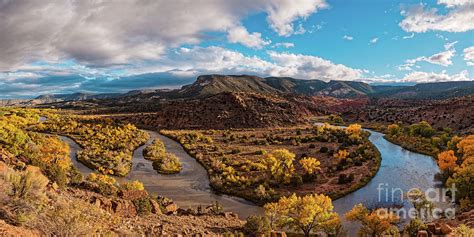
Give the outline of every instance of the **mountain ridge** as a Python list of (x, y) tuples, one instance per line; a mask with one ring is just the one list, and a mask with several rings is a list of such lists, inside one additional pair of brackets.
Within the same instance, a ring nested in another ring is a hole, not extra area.
[[(332, 80), (328, 82), (316, 79), (298, 79), (290, 77), (261, 77), (249, 75), (230, 75), (210, 74), (210, 75), (199, 75), (194, 83), (182, 86), (180, 89), (152, 89), (134, 90), (124, 93), (104, 93), (100, 94), (86, 93), (79, 92), (70, 94), (50, 94), (42, 95), (30, 100), (18, 100), (18, 104), (27, 106), (32, 105), (62, 102), (110, 99), (119, 99), (128, 98), (138, 100), (148, 98), (175, 99), (181, 99), (202, 98), (226, 92), (237, 92), (261, 94), (280, 96), (287, 94), (294, 94), (308, 96), (327, 96), (337, 98), (357, 98), (361, 97), (378, 98), (411, 99), (444, 99), (474, 94), (474, 81), (439, 82), (425, 83), (404, 86), (400, 85), (393, 86), (387, 85), (372, 85), (367, 83), (356, 81), (342, 81)], [(16, 104), (10, 100), (4, 103), (9, 105)]]

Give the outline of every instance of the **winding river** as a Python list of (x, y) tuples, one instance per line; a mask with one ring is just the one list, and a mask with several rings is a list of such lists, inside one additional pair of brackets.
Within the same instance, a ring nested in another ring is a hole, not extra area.
[[(214, 193), (209, 184), (209, 179), (206, 171), (193, 157), (189, 156), (180, 144), (153, 131), (147, 131), (150, 135), (148, 142), (134, 151), (132, 171), (124, 178), (118, 178), (119, 182), (133, 180), (138, 180), (142, 182), (149, 193), (160, 195), (171, 198), (182, 208), (204, 206), (217, 201), (222, 204), (225, 210), (235, 212), (243, 219), (250, 215), (263, 213), (263, 209), (243, 199)], [(434, 178), (439, 171), (435, 162), (431, 157), (406, 150), (385, 140), (382, 133), (368, 130), (371, 134), (369, 139), (378, 149), (382, 156), (381, 167), (373, 179), (364, 187), (333, 202), (336, 212), (342, 215), (358, 203), (363, 203), (369, 205), (378, 205), (381, 201), (386, 204), (400, 204), (409, 208), (408, 202), (402, 202), (397, 198), (391, 199), (392, 188), (399, 188), (406, 191), (412, 188), (419, 188), (423, 190), (430, 188), (438, 187), (439, 183)], [(183, 169), (179, 174), (171, 175), (160, 175), (152, 168), (152, 163), (144, 158), (142, 153), (144, 148), (156, 138), (162, 139), (167, 151), (176, 155), (182, 163)], [(71, 158), (73, 163), (85, 176), (93, 171), (76, 160), (76, 152), (81, 149), (74, 141), (66, 137), (60, 137), (71, 147)], [(345, 223), (346, 227), (352, 232), (352, 225)], [(387, 190), (389, 195), (385, 196)]]
[[(150, 134), (150, 138), (146, 143), (135, 150), (133, 156), (133, 163), (131, 171), (126, 177), (120, 178), (116, 177), (117, 182), (122, 182), (138, 180), (144, 184), (146, 190), (151, 194), (159, 195), (170, 198), (178, 204), (182, 208), (195, 208), (199, 206), (204, 207), (217, 201), (223, 206), (225, 211), (231, 211), (238, 214), (243, 219), (253, 214), (263, 214), (263, 209), (253, 203), (241, 198), (226, 195), (216, 194), (209, 185), (209, 178), (206, 170), (192, 157), (186, 152), (180, 144), (167, 137), (153, 131), (146, 131)], [(176, 155), (182, 164), (183, 168), (180, 173), (171, 175), (163, 175), (158, 173), (153, 169), (151, 161), (145, 159), (143, 155), (143, 150), (152, 143), (155, 138), (159, 138), (164, 144), (167, 151)], [(94, 172), (76, 159), (76, 153), (82, 148), (69, 137), (60, 136), (62, 140), (70, 145), (70, 149), (72, 162), (82, 174), (87, 175)]]

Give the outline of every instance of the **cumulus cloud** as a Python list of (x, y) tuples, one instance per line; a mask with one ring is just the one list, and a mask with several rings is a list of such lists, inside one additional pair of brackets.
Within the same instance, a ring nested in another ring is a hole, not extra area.
[[(0, 53), (0, 70), (11, 70), (21, 65), (37, 60), (45, 60), (56, 61), (66, 59), (74, 59), (87, 65), (102, 66), (139, 63), (145, 61), (158, 59), (165, 54), (167, 49), (179, 47), (184, 44), (196, 44), (209, 37), (206, 32), (234, 33), (237, 38), (242, 33), (241, 20), (250, 14), (261, 12), (267, 14), (267, 20), (270, 28), (275, 30), (278, 34), (287, 36), (294, 33), (294, 22), (303, 19), (329, 5), (323, 0), (258, 0), (224, 1), (209, 0), (197, 1), (139, 0), (121, 1), (119, 5), (114, 1), (101, 1), (83, 0), (60, 1), (48, 0), (42, 1), (27, 0), (23, 1), (0, 1), (0, 15), (2, 19), (0, 26)], [(254, 39), (261, 39), (257, 44), (232, 38), (240, 43), (258, 47), (265, 44), (256, 32), (247, 34)]]
[[(79, 65), (73, 63), (67, 67), (63, 65), (47, 64), (31, 67), (25, 67), (20, 71), (16, 72), (17, 78), (0, 72), (0, 86), (3, 82), (2, 77), (9, 78), (7, 90), (10, 94), (19, 95), (45, 93), (69, 93), (73, 91), (100, 92), (122, 92), (134, 89), (176, 86), (193, 82), (197, 75), (214, 73), (227, 74), (249, 74), (263, 76), (286, 76), (304, 79), (339, 80), (356, 80), (362, 77), (363, 71), (329, 61), (319, 57), (299, 54), (283, 53), (272, 51), (267, 52), (269, 61), (256, 56), (247, 56), (240, 52), (216, 46), (204, 47), (193, 46), (195, 47), (181, 47), (168, 53), (150, 65), (133, 68), (128, 68), (119, 76), (113, 74), (114, 70), (107, 68), (98, 68)], [(41, 70), (41, 74), (34, 73)], [(116, 70), (122, 66), (118, 65)], [(29, 78), (24, 76), (29, 74)]]
[(446, 6), (450, 10), (444, 14), (438, 13), (438, 9), (434, 8), (429, 9), (425, 9), (425, 5), (421, 4), (415, 5), (408, 9), (402, 11), (401, 13), (404, 18), (399, 24), (402, 29), (408, 32), (415, 32), (417, 33), (431, 31), (464, 32), (474, 29), (474, 1), (470, 0), (439, 0), (438, 4)]
[(410, 59), (406, 61), (406, 62), (410, 64), (414, 64), (417, 62), (424, 61), (430, 63), (439, 65), (443, 66), (447, 66), (452, 65), (452, 63), (451, 59), (454, 55), (455, 54), (455, 50), (448, 50), (433, 55), (428, 57), (424, 56), (419, 57), (414, 59)]
[(350, 41), (352, 41), (354, 39), (353, 36), (345, 35), (344, 34), (343, 39)]
[(409, 59), (404, 62), (406, 63), (400, 66), (399, 65), (399, 70), (411, 70), (411, 67), (415, 65), (418, 62), (422, 62), (422, 61), (442, 66), (446, 67), (453, 64), (451, 58), (455, 55), (456, 51), (453, 46), (458, 42), (456, 41), (453, 42), (444, 44), (445, 51), (440, 52), (430, 56), (421, 56), (414, 59)]
[(461, 6), (472, 4), (472, 0), (437, 0), (438, 4), (442, 4), (447, 6), (445, 7), (451, 8)]
[(295, 46), (294, 43), (288, 42), (280, 42), (276, 43), (271, 47), (275, 48), (282, 47), (287, 48), (291, 48)]
[(306, 55), (287, 53), (279, 53), (272, 51), (268, 51), (269, 55), (272, 60), (276, 64), (273, 68), (269, 69), (269, 74), (276, 76), (287, 76), (301, 78), (328, 80), (353, 80), (358, 79), (362, 76), (362, 71), (358, 69), (354, 69), (341, 64), (335, 64), (328, 60), (323, 59), (319, 57)]
[(271, 41), (269, 40), (265, 40), (261, 38), (261, 33), (256, 32), (250, 33), (249, 33), (245, 27), (241, 26), (237, 26), (232, 28), (228, 31), (228, 35), (227, 37), (230, 43), (239, 43), (246, 46), (251, 48), (260, 49), (267, 45), (271, 43)]
[(467, 65), (472, 66), (474, 66), (474, 46), (470, 46), (472, 47), (465, 48), (463, 51), (464, 56), (464, 60), (465, 60)]
[(284, 53), (280, 53), (273, 51), (268, 51), (267, 53), (270, 59), (268, 61), (256, 56), (246, 56), (239, 52), (219, 47), (202, 47), (182, 48), (176, 51), (176, 54), (167, 61), (160, 64), (169, 66), (167, 70), (193, 70), (196, 75), (207, 73), (246, 74), (253, 74), (263, 76), (286, 76), (307, 79), (336, 80), (353, 80), (361, 77), (362, 71), (358, 69), (354, 69), (341, 64), (337, 64), (319, 57), (299, 54)]
[[(274, 0), (268, 5), (266, 10), (268, 14), (267, 20), (271, 27), (281, 36), (288, 36), (294, 33), (295, 31), (293, 22), (298, 19), (307, 17), (318, 10), (327, 8), (328, 6), (325, 0), (296, 0), (292, 1), (284, 0)], [(303, 29), (302, 27), (299, 29)]]
[(474, 78), (470, 78), (467, 70), (464, 70), (459, 73), (450, 75), (445, 72), (438, 73), (417, 71), (409, 73), (410, 74), (405, 75), (401, 82), (412, 82), (419, 83), (436, 82), (457, 81), (465, 81), (474, 80)]

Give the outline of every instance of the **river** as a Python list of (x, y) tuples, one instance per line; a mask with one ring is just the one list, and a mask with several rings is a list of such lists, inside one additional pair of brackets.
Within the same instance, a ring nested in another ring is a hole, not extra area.
[[(131, 171), (127, 176), (122, 178), (116, 177), (117, 182), (138, 180), (144, 184), (146, 190), (151, 194), (159, 195), (170, 198), (178, 204), (182, 208), (195, 208), (199, 206), (207, 206), (217, 201), (223, 206), (225, 211), (230, 211), (238, 214), (243, 219), (253, 214), (263, 214), (262, 208), (244, 199), (227, 195), (215, 194), (209, 184), (209, 178), (206, 170), (192, 157), (186, 152), (180, 144), (171, 139), (153, 131), (146, 131), (150, 134), (150, 138), (146, 143), (135, 150), (133, 154), (133, 163)], [(179, 158), (183, 168), (180, 173), (171, 175), (163, 175), (158, 173), (153, 169), (151, 161), (145, 159), (143, 155), (143, 150), (152, 143), (155, 138), (159, 138), (165, 145), (167, 152), (173, 153)], [(70, 145), (70, 149), (72, 162), (82, 174), (87, 175), (93, 171), (81, 163), (76, 158), (76, 152), (83, 149), (70, 138), (61, 136), (62, 140)]]
[[(214, 193), (209, 184), (209, 180), (206, 170), (192, 157), (186, 152), (180, 144), (154, 131), (146, 131), (151, 135), (146, 144), (135, 150), (133, 156), (133, 165), (130, 173), (125, 178), (117, 178), (120, 182), (134, 180), (138, 180), (142, 182), (149, 193), (160, 195), (171, 198), (182, 208), (204, 206), (218, 201), (223, 206), (225, 211), (231, 211), (237, 213), (243, 219), (250, 215), (263, 213), (263, 209), (250, 202), (243, 199)], [(358, 203), (375, 206), (381, 203), (388, 204), (400, 204), (406, 207), (410, 207), (409, 202), (401, 202), (399, 197), (400, 193), (395, 190), (396, 197), (392, 199), (392, 189), (398, 188), (404, 191), (414, 188), (419, 188), (423, 190), (441, 185), (435, 180), (435, 175), (439, 172), (439, 168), (431, 157), (409, 151), (384, 139), (382, 133), (368, 130), (371, 134), (369, 139), (378, 149), (382, 156), (381, 166), (378, 172), (366, 186), (333, 202), (335, 209), (341, 216)], [(152, 167), (152, 163), (143, 157), (143, 149), (156, 138), (162, 139), (167, 151), (176, 155), (181, 161), (183, 168), (179, 174), (169, 175), (158, 174)], [(84, 175), (93, 172), (76, 160), (76, 152), (81, 149), (74, 141), (66, 137), (60, 137), (71, 147), (71, 158), (73, 163)], [(351, 237), (356, 226), (345, 222), (344, 223)], [(386, 190), (390, 194), (385, 196)]]

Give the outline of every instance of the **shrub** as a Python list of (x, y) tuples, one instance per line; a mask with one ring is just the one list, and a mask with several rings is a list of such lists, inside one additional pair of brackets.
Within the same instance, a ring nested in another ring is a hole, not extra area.
[(388, 128), (388, 133), (393, 136), (394, 135), (396, 135), (400, 133), (401, 131), (401, 129), (399, 125), (395, 124), (390, 124), (392, 125), (388, 125), (387, 130)]
[(295, 175), (291, 177), (291, 184), (295, 187), (299, 186), (303, 184), (303, 180), (301, 176), (296, 174)]
[(267, 153), (267, 151), (265, 150), (259, 150), (254, 153), (257, 155), (266, 155)]
[(36, 218), (30, 223), (30, 225), (40, 230), (48, 236), (80, 236), (101, 234), (105, 233), (105, 228), (100, 224), (108, 221), (108, 217), (104, 211), (90, 204), (78, 199), (73, 201), (62, 198), (59, 198), (54, 204), (49, 206)]
[(254, 215), (247, 217), (244, 227), (244, 232), (249, 235), (255, 236), (268, 235), (268, 234), (271, 230), (270, 222), (267, 217), (263, 216), (259, 216)]
[(327, 147), (324, 146), (320, 148), (320, 152), (323, 153), (327, 153), (329, 151), (328, 147)]
[(175, 155), (170, 153), (166, 153), (162, 158), (161, 160), (155, 161), (154, 160), (153, 165), (154, 169), (156, 169), (158, 173), (165, 174), (173, 174), (181, 172), (182, 166), (179, 160)]
[(427, 227), (420, 219), (416, 218), (415, 219), (411, 219), (409, 223), (408, 224), (404, 226), (403, 232), (411, 237), (416, 237), (419, 230), (426, 230), (427, 228)]
[(265, 186), (264, 186), (260, 184), (255, 190), (255, 195), (256, 193), (257, 197), (263, 200), (269, 197), (269, 195), (267, 194)]
[(474, 229), (471, 228), (463, 224), (462, 224), (454, 230), (455, 236), (463, 236), (461, 237), (467, 236), (465, 237), (473, 236), (474, 234)]
[(33, 172), (33, 171), (28, 170), (23, 172), (19, 171), (9, 171), (6, 175), (6, 180), (10, 183), (11, 187), (11, 191), (10, 195), (14, 198), (21, 199), (27, 199), (35, 196), (44, 192), (44, 190), (49, 182), (47, 178), (40, 173)]
[(223, 212), (223, 208), (221, 204), (217, 201), (211, 205), (211, 213), (218, 215), (218, 214), (222, 214)]
[(136, 208), (139, 215), (146, 215), (151, 213), (152, 209), (149, 196), (144, 198), (142, 198), (133, 200), (133, 202)]
[(411, 135), (416, 135), (421, 136), (427, 138), (429, 138), (436, 134), (436, 130), (433, 129), (430, 124), (425, 121), (423, 121), (417, 124), (414, 124), (409, 127), (409, 131)]
[(96, 184), (97, 186), (95, 191), (101, 194), (106, 195), (116, 195), (118, 191), (118, 189), (116, 185), (116, 180), (112, 177), (106, 175), (91, 173), (87, 178), (87, 180), (91, 182)]
[(124, 190), (137, 190), (141, 191), (144, 190), (144, 184), (137, 180), (134, 181), (125, 183), (121, 185), (121, 188)]
[(74, 185), (75, 184), (80, 184), (83, 180), (84, 177), (83, 176), (74, 166), (72, 166), (70, 171), (69, 172), (69, 183)]
[(315, 172), (321, 169), (320, 166), (321, 163), (315, 158), (309, 157), (305, 157), (299, 161), (300, 165), (302, 166), (306, 173), (306, 174), (311, 176), (315, 174)]
[(337, 115), (330, 115), (329, 118), (330, 121), (336, 124), (343, 124), (344, 122), (344, 120), (342, 119), (343, 118)]
[(347, 175), (345, 174), (340, 174), (338, 178), (338, 184), (346, 184), (352, 182), (354, 179), (354, 174)]
[(45, 175), (48, 177), (54, 182), (61, 187), (64, 187), (68, 182), (68, 176), (66, 170), (65, 170), (58, 166), (52, 166), (47, 169), (43, 169), (45, 170)]

